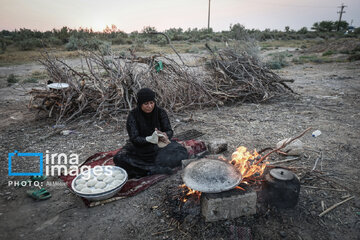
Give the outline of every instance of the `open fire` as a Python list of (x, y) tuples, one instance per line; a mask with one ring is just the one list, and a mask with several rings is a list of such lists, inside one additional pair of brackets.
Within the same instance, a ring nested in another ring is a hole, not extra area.
[(237, 149), (232, 155), (232, 160), (229, 162), (232, 164), (239, 170), (241, 174), (243, 179), (242, 181), (243, 183), (250, 178), (253, 177), (261, 176), (266, 168), (267, 162), (256, 164), (256, 163), (255, 159), (259, 157), (260, 156), (255, 149), (253, 153), (247, 151), (247, 147), (241, 146), (237, 148)]
[(192, 198), (196, 201), (199, 201), (201, 196), (201, 192), (199, 191), (194, 190), (188, 187), (184, 184), (183, 184), (179, 186), (182, 190), (183, 194), (180, 200), (185, 203), (186, 202), (191, 198)]
[[(260, 156), (255, 149), (252, 154), (245, 146), (241, 146), (232, 154), (232, 158), (230, 162), (233, 165), (239, 170), (242, 176), (242, 180), (241, 183), (249, 184), (249, 182), (252, 182), (260, 177), (263, 173), (265, 169), (268, 162), (264, 162), (257, 164), (256, 159), (260, 157)], [(180, 200), (185, 203), (187, 201), (191, 198), (197, 201), (201, 198), (201, 192), (191, 189), (184, 184), (179, 186), (183, 192), (183, 196)], [(234, 188), (244, 191), (244, 189), (238, 186)], [(227, 161), (227, 159), (221, 159)]]

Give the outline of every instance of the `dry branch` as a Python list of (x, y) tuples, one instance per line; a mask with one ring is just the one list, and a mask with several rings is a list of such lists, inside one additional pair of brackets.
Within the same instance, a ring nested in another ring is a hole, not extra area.
[(321, 217), (331, 211), (337, 207), (350, 200), (354, 198), (354, 196), (350, 197), (340, 202), (335, 204), (327, 209), (321, 213), (320, 212), (319, 217)]
[(271, 154), (278, 151), (283, 148), (285, 147), (295, 140), (300, 138), (304, 135), (306, 135), (304, 134), (312, 129), (311, 127), (307, 128), (306, 130), (296, 137), (291, 138), (289, 141), (284, 141), (284, 143), (279, 147), (271, 151), (259, 159), (255, 164), (257, 165), (263, 161)]
[[(132, 50), (130, 56), (124, 57), (112, 55), (107, 56), (95, 51), (80, 52), (82, 63), (81, 67), (70, 66), (66, 61), (52, 56), (47, 52), (43, 53), (40, 63), (44, 65), (50, 77), (52, 82), (68, 83), (70, 87), (59, 90), (50, 89), (44, 90), (35, 89), (30, 92), (32, 98), (28, 106), (47, 111), (50, 117), (56, 115), (57, 123), (70, 121), (87, 112), (92, 113), (94, 118), (101, 118), (110, 117), (115, 119), (118, 114), (132, 109), (136, 104), (136, 92), (143, 87), (150, 87), (156, 91), (159, 105), (173, 112), (179, 112), (190, 109), (197, 109), (212, 106), (222, 105), (229, 102), (242, 101), (261, 102), (277, 95), (286, 94), (293, 91), (284, 83), (289, 80), (282, 79), (269, 69), (262, 67), (261, 63), (245, 53), (238, 54), (235, 50), (220, 50), (216, 52), (211, 50), (212, 54), (208, 59), (209, 64), (204, 64), (200, 67), (188, 67), (180, 56), (174, 48), (182, 63), (178, 63), (174, 59), (158, 54), (146, 57), (138, 57)], [(155, 68), (161, 63), (164, 68), (160, 70)]]

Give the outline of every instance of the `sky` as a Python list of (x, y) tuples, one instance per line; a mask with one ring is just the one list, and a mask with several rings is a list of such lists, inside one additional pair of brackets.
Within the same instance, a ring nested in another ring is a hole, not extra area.
[[(159, 31), (171, 28), (206, 28), (208, 19), (208, 6), (209, 0), (90, 0), (0, 0), (0, 30), (13, 30), (23, 28), (42, 31), (57, 29), (66, 26), (73, 29), (84, 28), (91, 28), (96, 31), (101, 31), (107, 26), (116, 25), (118, 29), (128, 33), (142, 30), (144, 26), (154, 27)], [(311, 27), (313, 23), (325, 20), (338, 21), (340, 6), (343, 2), (346, 6), (342, 19), (350, 23), (353, 21), (353, 26), (360, 27), (360, 0), (319, 0), (315, 1), (311, 0), (211, 0), (210, 26), (215, 31), (228, 30), (231, 24), (240, 23), (249, 29), (253, 28), (263, 30), (267, 28), (282, 30), (288, 25), (291, 29), (297, 30), (303, 27)]]

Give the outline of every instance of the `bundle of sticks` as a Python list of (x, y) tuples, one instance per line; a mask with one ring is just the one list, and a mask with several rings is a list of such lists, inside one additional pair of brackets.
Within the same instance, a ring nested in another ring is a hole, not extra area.
[(178, 112), (188, 109), (196, 109), (204, 107), (221, 105), (228, 102), (241, 101), (261, 102), (280, 94), (286, 94), (293, 91), (284, 83), (291, 80), (281, 79), (278, 75), (264, 67), (245, 53), (238, 54), (230, 50), (221, 50), (216, 53), (207, 46), (213, 54), (200, 65), (193, 67), (186, 65), (182, 59), (180, 64), (172, 58), (158, 54), (146, 57), (137, 57), (134, 52), (127, 56), (106, 56), (94, 51), (81, 53), (81, 66), (72, 66), (64, 60), (54, 57), (44, 51), (40, 63), (44, 65), (52, 82), (68, 83), (69, 87), (60, 90), (52, 89), (34, 89), (30, 91), (31, 97), (30, 107), (41, 109), (47, 111), (50, 117), (55, 115), (57, 122), (67, 122), (86, 112), (91, 112), (94, 118), (111, 117), (115, 119), (117, 114), (131, 110), (136, 104), (136, 92), (143, 87), (148, 87), (156, 91), (159, 104), (171, 112)]
[(294, 80), (284, 79), (266, 67), (257, 59), (256, 59), (245, 52), (238, 53), (232, 49), (224, 49), (214, 52), (209, 45), (206, 45), (207, 49), (211, 52), (213, 57), (208, 67), (209, 71), (212, 71), (213, 78), (207, 84), (212, 87), (211, 92), (212, 95), (219, 99), (226, 102), (231, 101), (254, 102), (256, 103), (266, 101), (273, 97), (286, 94), (290, 92), (294, 93), (292, 89), (285, 82), (294, 82)]

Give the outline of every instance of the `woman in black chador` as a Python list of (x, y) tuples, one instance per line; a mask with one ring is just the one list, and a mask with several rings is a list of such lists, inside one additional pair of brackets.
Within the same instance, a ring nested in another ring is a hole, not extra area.
[(142, 88), (137, 94), (137, 107), (131, 111), (128, 116), (126, 125), (129, 138), (127, 143), (114, 157), (114, 161), (115, 165), (123, 168), (127, 171), (129, 178), (140, 177), (148, 175), (161, 173), (172, 174), (172, 168), (180, 165), (182, 159), (186, 159), (188, 155), (186, 149), (178, 143), (173, 141), (168, 140), (172, 138), (173, 134), (168, 116), (165, 110), (157, 106), (155, 100), (155, 92), (148, 88)]

